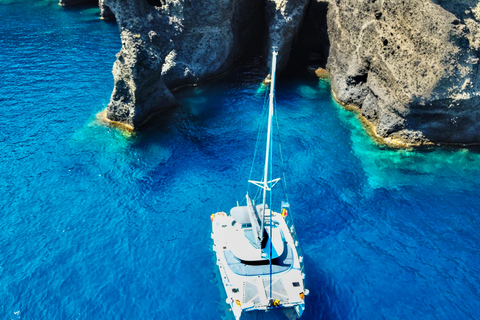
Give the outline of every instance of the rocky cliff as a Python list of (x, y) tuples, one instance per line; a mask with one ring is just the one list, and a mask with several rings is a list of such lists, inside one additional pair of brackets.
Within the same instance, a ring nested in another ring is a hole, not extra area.
[(104, 0), (104, 5), (111, 9), (115, 16), (121, 32), (122, 48), (117, 57), (113, 70), (115, 86), (106, 115), (107, 119), (123, 124), (133, 129), (144, 123), (150, 116), (171, 106), (175, 103), (171, 90), (186, 85), (193, 85), (226, 72), (233, 62), (244, 50), (248, 50), (255, 46), (262, 46), (264, 52), (269, 52), (271, 45), (286, 49), (280, 58), (280, 67), (287, 63), (289, 51), (303, 19), (308, 0), (280, 0), (272, 1), (244, 0), (207, 0), (199, 1), (177, 0), (138, 0), (134, 1), (118, 0)]
[[(478, 67), (480, 42), (479, 31), (480, 6), (477, 1), (468, 0), (204, 0), (100, 0), (100, 8), (113, 11), (120, 29), (122, 45), (113, 69), (115, 87), (106, 114), (107, 119), (121, 123), (133, 129), (144, 123), (150, 116), (175, 104), (171, 90), (186, 85), (194, 85), (225, 72), (242, 52), (257, 47), (267, 56), (272, 46), (280, 47), (279, 70), (288, 62), (292, 46), (298, 51), (312, 51), (310, 55), (318, 58), (320, 65), (326, 65), (331, 75), (332, 89), (339, 101), (357, 109), (371, 126), (375, 135), (393, 144), (414, 145), (433, 143), (467, 144), (480, 142), (479, 71)], [(271, 62), (265, 61), (266, 70)]]
[(351, 0), (333, 1), (328, 4), (328, 29), (330, 49), (327, 67), (331, 74), (332, 88), (338, 100), (346, 104), (357, 106), (376, 134), (388, 142), (411, 145), (415, 145), (432, 142), (464, 144), (480, 142), (479, 55), (479, 1), (372, 0), (368, 1)]

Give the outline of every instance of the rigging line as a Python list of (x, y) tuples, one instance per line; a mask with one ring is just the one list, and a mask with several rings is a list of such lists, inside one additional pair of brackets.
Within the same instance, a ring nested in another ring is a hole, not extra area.
[(262, 189), (258, 188), (257, 187), (257, 192), (255, 196), (257, 198), (255, 198), (256, 200), (260, 199), (260, 198), (262, 194)]
[[(282, 148), (282, 140), (281, 131), (279, 127), (278, 114), (276, 107), (275, 110), (275, 114), (274, 112), (277, 131), (279, 150), (282, 166), (282, 171), (283, 177), (282, 186), (284, 191), (285, 197), (287, 202), (289, 202), (287, 185), (285, 173), (286, 161), (284, 160)], [(274, 103), (276, 102), (275, 100)]]
[[(248, 180), (252, 180), (252, 176), (256, 158), (258, 152), (261, 134), (265, 126), (264, 121), (262, 121), (268, 109), (267, 107), (268, 95), (268, 90), (265, 90), (265, 93), (263, 106), (262, 113), (260, 119), (258, 128), (257, 135), (254, 152), (254, 156), (252, 162), (250, 171), (249, 178)], [(250, 187), (250, 183), (247, 182), (247, 191), (248, 193)]]
[(276, 111), (274, 112), (275, 120), (277, 128), (279, 143), (280, 159), (281, 157), (282, 166), (285, 162), (284, 161), (282, 149), (281, 138), (281, 132), (279, 126), (278, 117), (278, 113), (276, 109), (273, 109)]
[(262, 190), (261, 188), (257, 188), (257, 192), (256, 192), (254, 197), (250, 198), (256, 203), (258, 202), (256, 201), (260, 198), (261, 194), (261, 190)]
[(241, 200), (240, 204), (244, 204), (242, 203), (246, 202), (246, 194), (242, 200)]
[[(273, 234), (272, 230), (273, 220), (273, 213), (272, 200), (273, 192), (274, 191), (270, 190), (269, 195), (270, 201), (269, 205), (270, 211), (270, 252), (269, 262), (270, 268), (270, 300), (272, 300), (272, 266), (272, 262), (273, 240), (272, 238)], [(273, 176), (273, 142), (273, 131), (270, 137), (270, 146), (272, 146), (269, 151), (270, 163), (269, 174), (268, 181), (271, 181)], [(274, 109), (275, 112), (275, 103), (274, 94), (272, 98), (273, 99)]]
[(290, 203), (289, 202), (287, 188), (285, 173), (284, 171), (283, 173), (283, 181), (282, 185), (284, 186), (284, 191), (285, 197), (286, 199), (285, 198), (286, 202)]

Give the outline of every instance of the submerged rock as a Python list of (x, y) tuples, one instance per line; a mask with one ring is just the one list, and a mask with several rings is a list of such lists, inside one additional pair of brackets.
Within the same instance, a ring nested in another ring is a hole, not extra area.
[(331, 47), (327, 67), (331, 73), (332, 87), (338, 100), (346, 104), (357, 105), (367, 121), (371, 123), (376, 134), (387, 141), (415, 145), (432, 142), (469, 144), (480, 142), (479, 73), (478, 65), (479, 53), (479, 16), (478, 1), (434, 1), (414, 0), (370, 1), (345, 0), (328, 2), (328, 32)]

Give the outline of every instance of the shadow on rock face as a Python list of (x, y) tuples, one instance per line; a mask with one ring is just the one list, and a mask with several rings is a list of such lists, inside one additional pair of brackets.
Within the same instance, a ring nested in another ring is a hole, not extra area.
[(294, 42), (292, 49), (291, 57), (289, 61), (289, 67), (296, 66), (304, 68), (307, 65), (316, 68), (320, 67), (325, 68), (327, 63), (330, 46), (328, 34), (327, 18), (328, 6), (328, 2), (323, 2), (311, 1), (307, 9), (306, 15), (299, 32)]

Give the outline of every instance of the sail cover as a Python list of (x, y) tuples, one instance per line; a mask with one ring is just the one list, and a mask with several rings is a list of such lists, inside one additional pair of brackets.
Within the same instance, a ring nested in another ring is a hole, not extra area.
[(254, 234), (255, 244), (257, 249), (261, 249), (262, 241), (263, 229), (262, 231), (260, 226), (262, 219), (257, 212), (254, 207), (251, 200), (248, 195), (246, 197), (248, 210), (250, 221), (252, 226), (252, 230)]

